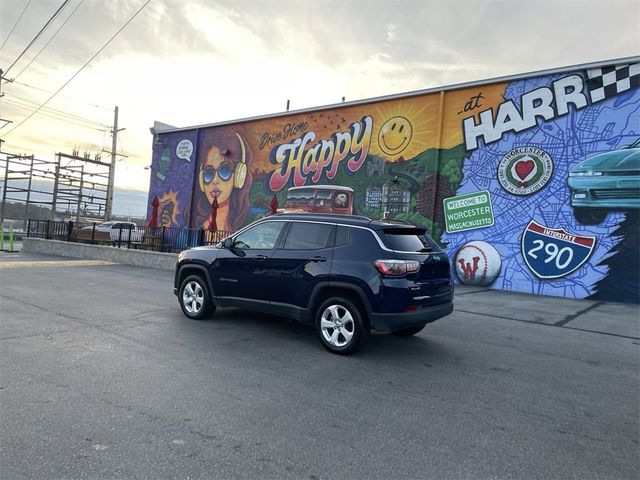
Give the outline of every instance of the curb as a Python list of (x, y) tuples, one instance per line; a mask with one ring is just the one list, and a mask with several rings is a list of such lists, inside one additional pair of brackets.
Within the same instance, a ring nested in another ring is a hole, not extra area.
[(174, 270), (178, 255), (174, 253), (164, 253), (105, 246), (36, 238), (24, 238), (22, 248), (23, 252), (53, 255), (76, 258), (104, 260), (116, 263), (168, 270)]

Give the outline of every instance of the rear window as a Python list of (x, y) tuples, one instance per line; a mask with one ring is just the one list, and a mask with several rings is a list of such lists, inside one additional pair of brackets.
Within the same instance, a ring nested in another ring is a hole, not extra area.
[(424, 229), (405, 229), (386, 229), (380, 232), (380, 236), (386, 247), (392, 250), (411, 252), (415, 252), (440, 251), (435, 242), (431, 239)]

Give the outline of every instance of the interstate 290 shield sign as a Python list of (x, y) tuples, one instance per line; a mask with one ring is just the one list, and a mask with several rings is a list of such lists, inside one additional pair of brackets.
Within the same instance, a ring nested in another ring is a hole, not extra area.
[(550, 228), (542, 225), (532, 220), (526, 228), (522, 236), (521, 247), (524, 260), (529, 269), (538, 277), (542, 279), (550, 279), (563, 277), (576, 270), (587, 261), (595, 246), (595, 237), (589, 236), (581, 236), (567, 232), (562, 228)]

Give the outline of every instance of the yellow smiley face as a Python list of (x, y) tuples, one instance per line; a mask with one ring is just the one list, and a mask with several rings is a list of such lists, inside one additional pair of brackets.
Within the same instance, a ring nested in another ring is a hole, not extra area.
[(411, 141), (413, 130), (411, 123), (406, 118), (399, 116), (394, 116), (385, 122), (381, 127), (378, 138), (378, 142), (381, 150), (388, 155), (396, 155), (402, 152), (408, 145)]

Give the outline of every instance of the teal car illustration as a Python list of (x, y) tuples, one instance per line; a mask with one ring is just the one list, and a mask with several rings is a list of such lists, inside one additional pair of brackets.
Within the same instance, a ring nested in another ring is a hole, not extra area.
[(632, 144), (621, 149), (596, 155), (581, 162), (573, 167), (569, 173), (568, 184), (570, 191), (570, 201), (577, 221), (584, 224), (594, 224), (601, 223), (609, 211), (614, 210), (640, 209), (640, 138)]

